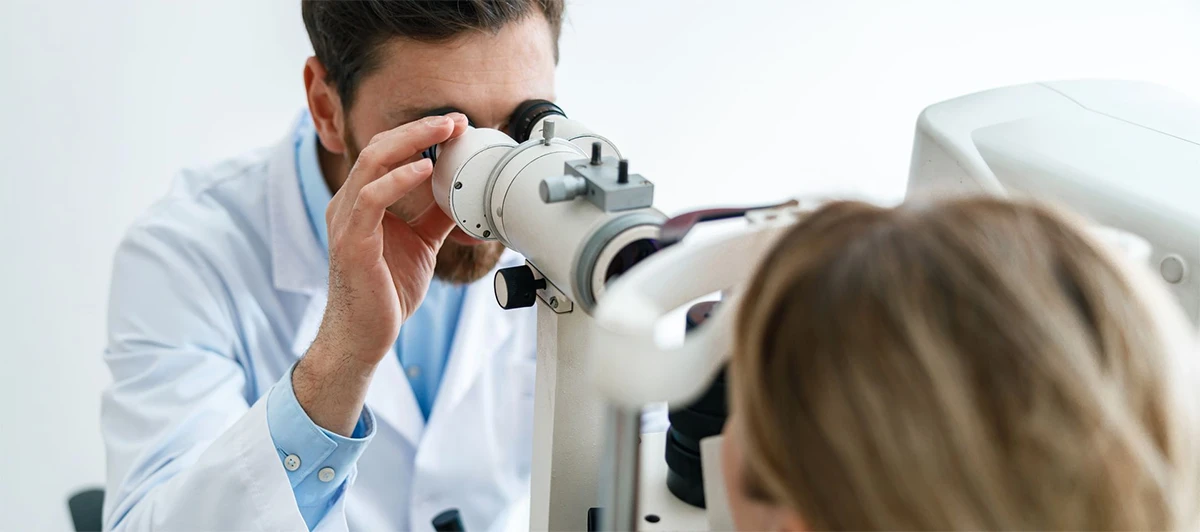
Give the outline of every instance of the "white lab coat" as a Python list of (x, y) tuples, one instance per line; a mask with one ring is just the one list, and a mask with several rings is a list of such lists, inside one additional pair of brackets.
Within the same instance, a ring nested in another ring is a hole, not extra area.
[[(108, 471), (105, 523), (123, 530), (306, 530), (289, 482), (268, 430), (265, 400), (270, 388), (309, 347), (323, 314), (327, 295), (327, 260), (310, 227), (299, 188), (291, 137), (275, 147), (201, 171), (184, 172), (169, 195), (132, 227), (116, 256), (110, 308), (110, 335), (106, 358), (115, 380), (103, 397), (102, 426), (107, 449)], [(535, 315), (532, 309), (505, 312), (496, 305), (490, 275), (468, 288), (447, 368), (427, 425), (395, 355), (383, 358), (365, 400), (377, 417), (377, 432), (348, 478), (348, 489), (318, 526), (318, 530), (431, 530), (431, 518), (449, 507), (459, 508), (468, 531), (526, 523), (535, 360)], [(500, 266), (518, 265), (522, 259), (509, 251)]]

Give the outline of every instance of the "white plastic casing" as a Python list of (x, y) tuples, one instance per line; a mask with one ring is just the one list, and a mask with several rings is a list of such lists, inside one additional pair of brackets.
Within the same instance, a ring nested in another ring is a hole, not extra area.
[(1135, 234), (1150, 243), (1149, 266), (1165, 280), (1194, 322), (1200, 322), (1200, 279), (1186, 271), (1200, 265), (1200, 211), (1195, 207), (1200, 194), (1200, 104), (1163, 87), (1145, 83), (1121, 81), (1070, 81), (1030, 84), (991, 90), (932, 105), (923, 112), (918, 121), (908, 188), (908, 198), (977, 193), (1030, 197), (1062, 203), (1102, 225)]
[[(439, 206), (466, 233), (480, 240), (496, 240), (523, 255), (557, 288), (589, 312), (591, 303), (604, 289), (604, 274), (608, 263), (625, 244), (643, 238), (658, 238), (658, 224), (666, 217), (652, 208), (639, 209), (610, 213), (583, 199), (546, 204), (542, 201), (538, 188), (545, 178), (563, 175), (566, 162), (590, 158), (591, 143), (600, 140), (604, 154), (619, 156), (619, 152), (606, 139), (590, 133), (580, 124), (559, 116), (538, 122), (535, 139), (519, 145), (504, 133), (493, 129), (470, 129), (459, 137), (440, 145), (432, 179), (434, 196)], [(613, 234), (597, 235), (599, 229), (615, 219), (638, 214), (645, 220)], [(600, 246), (595, 267), (577, 264), (588, 244)], [(547, 143), (539, 136), (546, 121), (555, 121), (555, 137)], [(589, 269), (584, 278), (579, 269)]]
[[(732, 350), (736, 310), (740, 304), (740, 292), (779, 237), (815, 207), (810, 204), (747, 213), (747, 219), (752, 222), (743, 230), (696, 242), (687, 240), (652, 255), (610, 285), (593, 313), (597, 326), (587, 344), (590, 375), (606, 400), (626, 408), (639, 408), (655, 402), (685, 403), (693, 400), (707, 388)], [(709, 319), (686, 336), (682, 345), (662, 344), (655, 333), (660, 319), (689, 302), (716, 292), (723, 292), (728, 296)]]
[(598, 141), (602, 143), (602, 156), (613, 156), (621, 159), (621, 154), (614, 144), (604, 137), (594, 133), (581, 123), (558, 115), (552, 115), (537, 122), (531, 132), (530, 138), (542, 138), (542, 132), (546, 122), (554, 122), (554, 136), (568, 141), (578, 147), (590, 156), (592, 143)]
[(461, 229), (472, 237), (483, 240), (496, 239), (496, 232), (487, 217), (484, 208), (488, 177), (495, 166), (517, 143), (501, 131), (493, 129), (477, 129), (471, 128), (455, 139), (446, 142), (438, 147), (438, 159), (435, 165), (432, 180), (435, 199), (443, 211), (454, 220)]
[(661, 219), (661, 214), (651, 208), (608, 214), (584, 199), (547, 204), (542, 202), (538, 189), (542, 179), (562, 174), (566, 161), (588, 158), (582, 149), (570, 142), (555, 137), (548, 145), (540, 142), (528, 142), (513, 152), (495, 177), (490, 193), (490, 219), (499, 239), (507, 246), (523, 254), (552, 283), (574, 301), (583, 302), (592, 298), (583, 298), (576, 280), (577, 261), (584, 247), (599, 228), (617, 216), (625, 216), (645, 211), (653, 213)]
[[(516, 249), (521, 249), (520, 244), (537, 245), (529, 241), (532, 235), (521, 234), (521, 230), (532, 228), (537, 235), (544, 235), (552, 228), (559, 229), (562, 223), (572, 224), (578, 222), (579, 214), (563, 215), (557, 212), (551, 213), (548, 208), (568, 206), (583, 202), (563, 202), (559, 204), (543, 204), (538, 189), (542, 179), (563, 174), (566, 162), (587, 157), (582, 150), (570, 143), (556, 138), (547, 145), (539, 141), (526, 143), (510, 154), (497, 174), (491, 187), (489, 201), (490, 215), (502, 241)], [(517, 225), (516, 232), (509, 230), (514, 219)], [(594, 206), (588, 205), (593, 211), (600, 212)]]

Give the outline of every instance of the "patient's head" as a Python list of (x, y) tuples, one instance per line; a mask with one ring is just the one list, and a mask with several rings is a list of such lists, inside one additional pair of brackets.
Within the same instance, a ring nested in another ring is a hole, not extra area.
[(1146, 298), (1163, 297), (1163, 290), (1109, 255), (1072, 220), (1044, 207), (985, 198), (890, 209), (850, 202), (826, 205), (789, 231), (767, 257), (745, 295), (737, 324), (737, 349), (732, 362), (732, 416), (726, 430), (726, 477), (736, 521), (741, 529), (1023, 529), (1156, 530), (1196, 528), (1197, 435), (1193, 393), (1185, 339), (1169, 334)]

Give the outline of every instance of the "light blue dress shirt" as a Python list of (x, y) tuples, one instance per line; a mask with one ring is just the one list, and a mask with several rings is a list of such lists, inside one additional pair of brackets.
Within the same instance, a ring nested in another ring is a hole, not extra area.
[[(268, 398), (267, 415), (270, 433), (286, 469), (303, 516), (311, 531), (344, 489), (345, 478), (351, 466), (355, 463), (374, 433), (374, 417), (366, 407), (350, 439), (316, 426), (299, 405), (293, 390), (290, 370), (272, 390)], [(395, 349), (424, 417), (428, 420), (448, 360), (465, 293), (465, 287), (434, 279), (422, 304), (402, 325)], [(319, 166), (316, 135), (310, 116), (305, 112), (295, 136), (297, 174), (308, 217), (315, 235), (327, 253), (329, 241), (324, 215), (332, 196)]]

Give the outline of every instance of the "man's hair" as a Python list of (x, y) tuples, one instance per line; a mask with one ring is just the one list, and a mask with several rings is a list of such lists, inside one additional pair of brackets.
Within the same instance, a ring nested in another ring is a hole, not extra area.
[(316, 56), (327, 71), (326, 81), (335, 85), (344, 106), (349, 107), (359, 81), (379, 66), (379, 50), (387, 40), (397, 37), (432, 43), (445, 42), (468, 32), (481, 31), (495, 33), (507, 25), (538, 13), (545, 17), (551, 29), (555, 58), (558, 58), (558, 42), (564, 9), (564, 0), (301, 0), (302, 16)]
[(744, 485), (750, 495), (792, 510), (812, 530), (846, 530), (1197, 530), (1198, 441), (1192, 344), (1181, 315), (1172, 315), (1166, 291), (1090, 237), (1079, 223), (1051, 208), (993, 199), (970, 199), (886, 209), (855, 202), (831, 203), (795, 225), (766, 258), (743, 296), (731, 369), (734, 411), (742, 422), (738, 437), (745, 452)]

